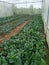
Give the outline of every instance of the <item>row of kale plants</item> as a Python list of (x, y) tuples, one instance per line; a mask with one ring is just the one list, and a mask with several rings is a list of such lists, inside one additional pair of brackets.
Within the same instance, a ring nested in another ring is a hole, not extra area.
[(12, 15), (14, 16), (4, 17), (0, 18), (0, 25), (2, 25), (6, 23), (11, 22), (15, 20), (25, 16), (26, 15)]
[(22, 23), (26, 21), (24, 20), (27, 20), (31, 17), (27, 16), (29, 17), (25, 16), (24, 18), (24, 16), (18, 19), (16, 17), (16, 21), (15, 19), (12, 23), (8, 23), (4, 25), (0, 26), (0, 39), (2, 34), (3, 35), (7, 34), (12, 30)]

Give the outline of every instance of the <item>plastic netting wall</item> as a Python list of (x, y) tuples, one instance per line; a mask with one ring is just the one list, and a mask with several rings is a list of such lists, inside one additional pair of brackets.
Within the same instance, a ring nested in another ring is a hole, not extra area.
[(42, 5), (42, 1), (38, 0), (39, 1), (33, 0), (19, 0), (17, 1), (16, 1), (15, 5), (16, 11), (15, 9), (16, 14), (40, 14), (41, 12)]
[(38, 0), (37, 1), (35, 0), (17, 0), (13, 1), (15, 0), (11, 1), (9, 0), (9, 2), (0, 1), (0, 17), (10, 16), (14, 14), (40, 14), (41, 12), (42, 5), (42, 1)]
[(7, 2), (0, 1), (0, 17), (5, 17), (13, 15), (12, 4), (7, 3)]
[(49, 46), (49, 0), (43, 0), (42, 5), (42, 15), (44, 23), (44, 27), (47, 39), (48, 44)]

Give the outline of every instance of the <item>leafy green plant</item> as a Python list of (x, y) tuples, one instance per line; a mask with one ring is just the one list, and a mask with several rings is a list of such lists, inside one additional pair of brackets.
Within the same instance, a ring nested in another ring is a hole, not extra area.
[[(43, 25), (43, 23), (41, 23), (41, 18), (40, 15), (33, 16), (29, 23), (20, 30), (19, 34), (16, 34), (12, 36), (9, 40), (6, 41), (3, 41), (3, 44), (0, 45), (0, 48), (2, 48), (2, 51), (0, 52), (0, 55), (1, 57), (3, 56), (5, 58), (6, 62), (8, 65), (47, 65), (44, 58), (45, 57), (45, 51), (44, 51), (44, 48), (45, 48), (44, 42), (45, 43), (45, 40), (43, 36), (43, 32), (40, 31), (44, 29), (42, 28), (43, 26), (42, 25)], [(1, 65), (2, 65), (2, 63), (5, 63), (3, 62), (1, 63)], [(0, 60), (2, 60), (1, 58)], [(38, 25), (40, 25), (38, 26)], [(6, 65), (4, 64), (4, 65)], [(35, 27), (34, 26), (35, 26)], [(1, 62), (1, 61), (0, 62)]]
[[(4, 35), (8, 33), (13, 29), (17, 27), (16, 26), (20, 25), (21, 23), (26, 22), (24, 21), (30, 18), (26, 16), (24, 19), (24, 15), (23, 17), (17, 20), (17, 17), (16, 20), (11, 23), (8, 24), (8, 23), (2, 26), (0, 26), (0, 35)], [(19, 17), (18, 16), (18, 18), (19, 18)], [(27, 18), (26, 19), (26, 17), (27, 17)], [(10, 21), (10, 20), (9, 19), (9, 21)]]

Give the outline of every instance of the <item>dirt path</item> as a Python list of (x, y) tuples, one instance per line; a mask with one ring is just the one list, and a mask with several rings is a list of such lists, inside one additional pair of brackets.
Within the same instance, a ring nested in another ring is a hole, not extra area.
[(15, 28), (14, 30), (10, 31), (11, 32), (0, 39), (0, 43), (3, 43), (1, 42), (10, 38), (10, 37), (17, 33), (18, 33), (18, 31), (26, 25), (29, 21), (28, 19), (27, 21), (26, 21)]

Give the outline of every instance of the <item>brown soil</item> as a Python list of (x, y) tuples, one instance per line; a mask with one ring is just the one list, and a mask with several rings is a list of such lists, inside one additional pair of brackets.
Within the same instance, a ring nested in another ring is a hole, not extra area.
[(49, 65), (49, 48), (46, 48), (46, 57), (47, 65)]
[(44, 23), (43, 25), (43, 29), (42, 33), (43, 31), (43, 36), (45, 39), (45, 49), (46, 53), (45, 57), (47, 65), (49, 65), (49, 50), (47, 41), (46, 37), (47, 37), (44, 31)]
[(47, 41), (45, 32), (44, 34), (45, 42), (45, 46), (46, 56), (45, 57), (47, 65), (49, 65), (49, 50)]
[(15, 28), (14, 30), (10, 31), (11, 32), (0, 39), (0, 43), (2, 43), (2, 41), (9, 39), (11, 36), (17, 33), (18, 33), (18, 31), (26, 25), (29, 21), (28, 19), (27, 21), (26, 21)]

